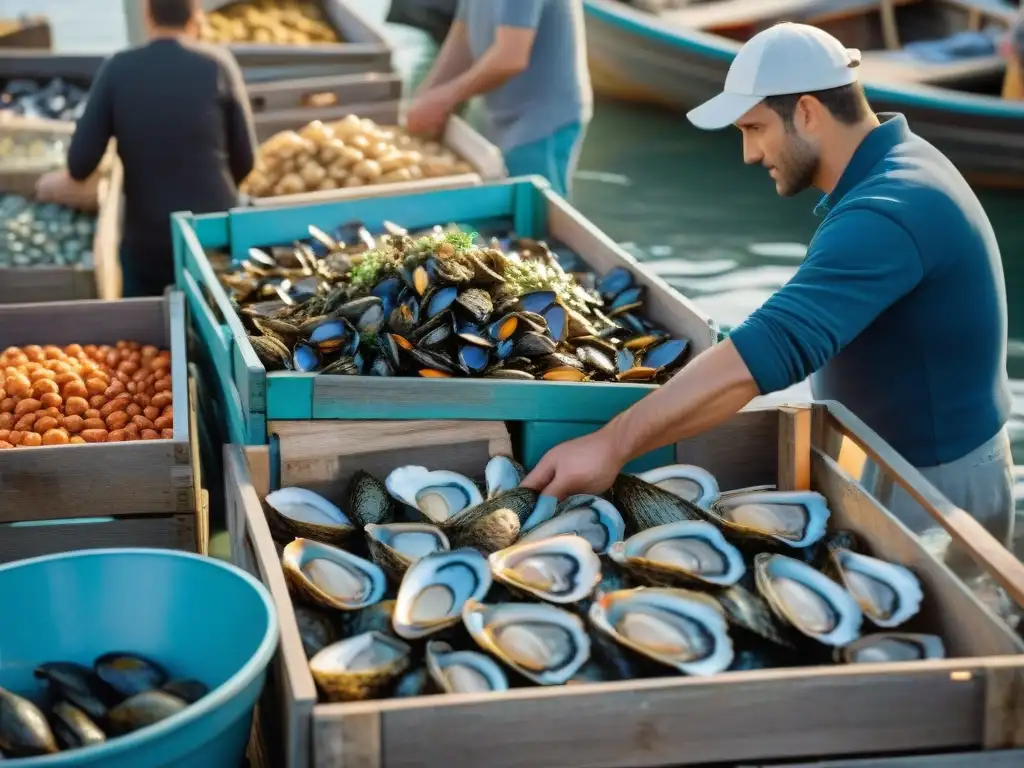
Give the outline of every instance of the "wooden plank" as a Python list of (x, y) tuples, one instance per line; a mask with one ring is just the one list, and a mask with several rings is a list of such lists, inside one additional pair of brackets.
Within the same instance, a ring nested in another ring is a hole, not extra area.
[(281, 638), (274, 662), (276, 681), (279, 685), (280, 714), (287, 736), (285, 762), (286, 768), (307, 768), (309, 764), (311, 720), (317, 694), (301, 641), (292, 603), (259, 496), (249, 479), (249, 472), (242, 446), (226, 445), (224, 454), (226, 511), (232, 527), (232, 550), (234, 554), (236, 540), (249, 542), (254, 574), (271, 592), (278, 615)]
[(209, 548), (209, 502), (208, 493), (202, 488), (202, 481), (197, 408), (198, 404), (196, 379), (190, 375), (188, 389), (188, 409), (189, 433), (192, 437), (190, 443), (191, 447), (190, 458), (195, 506), (197, 520), (195, 525), (196, 545), (196, 551), (203, 555), (208, 554)]
[(385, 761), (382, 739), (382, 717), (375, 703), (348, 705), (344, 717), (321, 716), (319, 706), (314, 712), (313, 729), (314, 757), (312, 765), (318, 768), (383, 768)]
[(810, 406), (781, 406), (778, 410), (779, 421), (778, 448), (778, 478), (776, 484), (778, 490), (783, 491), (808, 490), (810, 486), (811, 414)]
[(960, 544), (971, 554), (974, 560), (1000, 584), (1018, 605), (1024, 605), (1024, 565), (964, 510), (955, 506), (944, 496), (915, 468), (887, 444), (861, 420), (839, 403), (830, 400), (827, 404), (830, 420), (835, 430), (854, 441), (878, 465), (882, 472), (895, 481), (913, 498)]
[(1020, 665), (992, 664), (987, 671), (987, 676), (983, 746), (987, 749), (1003, 749), (1024, 747), (1024, 669)]
[[(108, 521), (41, 525), (0, 525), (0, 563), (67, 551), (113, 547), (142, 547), (163, 548), (196, 552), (196, 514), (177, 515), (149, 515), (138, 517), (124, 517)], [(102, 504), (95, 508), (94, 514), (104, 514)]]
[[(846, 667), (732, 673), (709, 678), (669, 678), (565, 687), (515, 689), (496, 695), (462, 695), (376, 702), (382, 721), (382, 766), (389, 768), (440, 768), (457, 764), (493, 768), (611, 768), (695, 765), (704, 763), (845, 753), (978, 747), (983, 709), (983, 674), (952, 680), (950, 662), (905, 664), (873, 665), (871, 670)], [(366, 705), (333, 704), (317, 706), (316, 720), (334, 719), (339, 728), (350, 710), (362, 711)], [(339, 766), (339, 762), (314, 762), (315, 766)]]
[(994, 656), (1024, 653), (1024, 642), (990, 612), (948, 568), (945, 564), (936, 559), (908, 529), (830, 458), (815, 449), (812, 453), (812, 488), (827, 497), (831, 514), (830, 524), (839, 529), (850, 530), (863, 541), (870, 542), (871, 555), (906, 566), (918, 577), (924, 594), (921, 613), (904, 626), (942, 635), (949, 656)]
[[(846, 759), (782, 764), (772, 763), (770, 768), (967, 768), (1018, 768), (1024, 764), (1024, 750), (1000, 750), (980, 752), (961, 752), (949, 754), (933, 754), (892, 757), (875, 757), (860, 759)], [(743, 768), (769, 768), (769, 765), (751, 766)]]
[(334, 75), (264, 83), (250, 84), (246, 89), (254, 114), (286, 109), (306, 109), (311, 113), (309, 120), (318, 119), (317, 112), (324, 107), (398, 100), (401, 96), (402, 83), (400, 76), (392, 73), (362, 73), (358, 74)]
[(723, 424), (700, 435), (678, 443), (675, 447), (675, 459), (676, 463), (697, 465), (713, 473), (722, 491), (754, 486), (775, 484), (778, 473), (778, 446), (779, 416), (775, 407), (747, 407)]

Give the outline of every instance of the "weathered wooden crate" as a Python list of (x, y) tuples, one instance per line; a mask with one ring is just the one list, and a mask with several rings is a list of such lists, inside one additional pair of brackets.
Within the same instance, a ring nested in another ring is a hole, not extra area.
[[(100, 169), (87, 181), (81, 185), (81, 198), (73, 202), (83, 210), (94, 211), (97, 216), (92, 248), (93, 258), (91, 266), (53, 266), (0, 268), (0, 303), (23, 303), (68, 301), (99, 298), (114, 299), (120, 296), (120, 274), (119, 253), (122, 217), (123, 168), (112, 151), (106, 169)], [(24, 168), (17, 170), (0, 168), (0, 193), (11, 193), (34, 199), (36, 181), (48, 168)], [(0, 123), (0, 134), (11, 129), (7, 124)]]
[(52, 50), (52, 31), (48, 19), (42, 15), (35, 16), (24, 16), (0, 20), (0, 48), (33, 49)]
[[(333, 44), (319, 44), (302, 46), (247, 43), (230, 44), (228, 47), (238, 62), (247, 83), (260, 83), (306, 77), (377, 72), (391, 73), (392, 69), (390, 48), (376, 29), (341, 0), (315, 0), (342, 42)], [(202, 0), (201, 7), (208, 12), (236, 4), (222, 0)]]
[[(144, 298), (115, 301), (82, 301), (0, 306), (0, 348), (30, 344), (112, 344), (124, 338), (171, 350), (173, 399), (176, 409), (173, 439), (26, 448), (0, 451), (0, 523), (33, 522), (124, 514), (144, 517), (167, 515), (194, 518), (198, 504), (188, 409), (188, 376), (185, 343), (185, 319), (184, 296), (174, 290), (161, 298)], [(165, 523), (170, 526), (188, 524), (185, 520)]]
[(356, 74), (323, 76), (248, 85), (246, 89), (254, 116), (274, 113), (284, 110), (291, 113), (298, 111), (308, 115), (306, 122), (320, 118), (321, 110), (371, 103), (397, 101), (402, 96), (402, 80), (397, 74), (372, 72)]
[[(378, 184), (361, 187), (252, 199), (251, 204), (257, 207), (312, 204), (341, 200), (379, 197), (406, 192), (427, 191), (458, 188), (480, 184), (483, 180), (502, 179), (506, 174), (503, 156), (497, 148), (459, 116), (452, 116), (448, 121), (441, 143), (472, 166), (474, 172), (391, 184)], [(397, 125), (401, 122), (402, 106), (397, 100), (370, 103), (350, 104), (321, 108), (290, 109), (254, 115), (254, 122), (260, 142), (281, 131), (298, 129), (315, 119), (327, 123), (341, 120), (350, 114), (370, 119), (382, 126)]]
[(98, 72), (106, 57), (102, 55), (86, 54), (61, 54), (25, 48), (11, 48), (5, 50), (0, 58), (0, 80), (5, 82), (13, 78), (31, 78), (47, 80), (53, 78), (60, 77), (81, 87), (88, 88)]
[(875, 555), (913, 569), (926, 595), (914, 629), (941, 634), (951, 658), (935, 661), (778, 669), (727, 673), (711, 677), (674, 677), (559, 687), (518, 689), (498, 694), (440, 696), (320, 705), (294, 620), (293, 609), (260, 498), (274, 486), (304, 485), (330, 493), (359, 465), (376, 472), (429, 455), (428, 464), (477, 471), (486, 456), (483, 437), (471, 464), (462, 461), (473, 454), (444, 447), (420, 448), (420, 436), (443, 434), (420, 424), (353, 423), (333, 425), (302, 423), (272, 424), (280, 446), (226, 448), (227, 498), (234, 560), (265, 582), (274, 597), (281, 623), (281, 643), (266, 707), (279, 700), (285, 754), (274, 765), (344, 768), (426, 768), (457, 765), (493, 768), (603, 768), (780, 762), (832, 755), (867, 757), (917, 751), (995, 750), (1024, 747), (1020, 713), (1024, 698), (1024, 648), (1019, 637), (993, 615), (917, 539), (842, 468), (837, 457), (844, 441), (854, 441), (976, 555), (977, 562), (1001, 583), (1018, 603), (1024, 603), (1024, 568), (961, 510), (955, 508), (864, 425), (835, 403), (768, 407), (756, 402), (729, 421), (695, 439), (675, 445), (674, 461), (699, 464), (714, 473), (723, 489), (772, 483), (781, 489), (811, 488), (827, 496), (834, 527), (848, 529), (866, 541)]
[(191, 317), (215, 370), (232, 440), (252, 444), (267, 442), (267, 421), (299, 419), (463, 419), (525, 422), (521, 431), (533, 454), (542, 451), (538, 440), (557, 441), (558, 430), (531, 431), (533, 423), (606, 421), (654, 389), (652, 385), (470, 379), (430, 379), (403, 377), (321, 376), (288, 372), (265, 372), (203, 249), (228, 249), (234, 258), (242, 258), (250, 247), (284, 243), (306, 236), (310, 223), (326, 229), (354, 220), (362, 221), (372, 231), (382, 231), (382, 222), (389, 219), (413, 230), (453, 221), (471, 226), (496, 220), (506, 222), (520, 236), (557, 240), (576, 253), (598, 275), (620, 266), (631, 270), (637, 283), (646, 286), (645, 314), (672, 333), (690, 340), (693, 355), (710, 347), (718, 338), (713, 321), (613, 242), (540, 179), (535, 177), (475, 187), (309, 206), (254, 210), (236, 209), (224, 214), (201, 215), (175, 214), (172, 224), (178, 284), (187, 296)]

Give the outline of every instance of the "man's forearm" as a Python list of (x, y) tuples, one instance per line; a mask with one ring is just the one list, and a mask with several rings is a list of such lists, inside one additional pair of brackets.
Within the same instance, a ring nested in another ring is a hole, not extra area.
[(423, 93), (434, 87), (443, 85), (466, 72), (472, 64), (472, 58), (468, 43), (468, 39), (464, 22), (454, 22), (436, 59), (434, 64), (417, 89), (417, 93)]
[(494, 90), (522, 71), (522, 67), (518, 62), (512, 61), (505, 51), (493, 45), (489, 50), (466, 71), (443, 86), (454, 104), (461, 104), (478, 95)]
[(745, 363), (728, 339), (698, 356), (667, 383), (612, 420), (605, 428), (611, 432), (613, 445), (619, 446), (623, 465), (651, 451), (701, 433), (728, 419), (760, 393)]

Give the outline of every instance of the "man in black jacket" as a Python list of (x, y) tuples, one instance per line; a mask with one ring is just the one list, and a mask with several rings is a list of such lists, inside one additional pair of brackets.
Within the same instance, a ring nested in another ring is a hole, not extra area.
[(104, 63), (91, 88), (86, 109), (78, 124), (68, 152), (67, 170), (41, 178), (37, 191), (42, 199), (55, 199), (66, 186), (86, 180), (97, 168), (112, 137), (115, 141), (124, 169), (125, 223), (120, 257), (124, 297), (158, 295), (175, 279), (169, 215), (182, 209), (198, 213), (222, 211), (238, 204), (238, 184), (252, 171), (256, 144), (250, 107), (238, 63), (226, 48), (206, 45), (194, 39), (199, 15), (198, 0), (146, 0), (148, 43), (117, 53)]

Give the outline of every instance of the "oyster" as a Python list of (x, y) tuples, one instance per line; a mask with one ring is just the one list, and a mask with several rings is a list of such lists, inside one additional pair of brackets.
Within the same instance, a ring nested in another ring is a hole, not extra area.
[(284, 572), (289, 584), (298, 594), (319, 605), (347, 611), (357, 610), (381, 601), (386, 589), (386, 578), (384, 572), (375, 564), (336, 547), (305, 539), (298, 538), (285, 546), (282, 561)]
[(347, 497), (348, 508), (353, 518), (359, 526), (365, 527), (370, 524), (384, 524), (390, 522), (394, 516), (394, 503), (385, 485), (368, 473), (359, 469), (353, 476), (349, 483)]
[(486, 467), (485, 474), (487, 498), (490, 499), (502, 493), (518, 487), (525, 474), (523, 467), (513, 460), (505, 456), (498, 455), (491, 458)]
[(522, 542), (490, 555), (488, 559), (493, 577), (515, 591), (520, 591), (549, 602), (561, 604), (575, 603), (589, 595), (601, 580), (601, 562), (588, 541), (577, 535), (563, 535), (555, 537)]
[(370, 554), (375, 563), (381, 567), (387, 575), (395, 581), (400, 582), (406, 571), (411, 564), (425, 555), (450, 549), (449, 539), (441, 529), (428, 523), (392, 523), (382, 525), (368, 524), (365, 529)]
[(670, 586), (708, 586), (723, 587), (733, 585), (745, 575), (746, 567), (740, 551), (730, 544), (716, 527), (707, 522), (686, 520), (643, 530), (624, 541), (614, 543), (607, 554), (610, 558), (641, 579), (654, 584)]
[(926, 634), (886, 632), (866, 635), (846, 646), (835, 650), (835, 661), (842, 663), (864, 663), (901, 662), (945, 658), (945, 648), (942, 640), (938, 635)]
[(733, 662), (734, 652), (723, 609), (712, 597), (687, 590), (643, 587), (603, 594), (590, 608), (589, 619), (593, 626), (623, 645), (649, 658), (689, 675), (711, 675), (726, 670)]
[(738, 584), (737, 584), (715, 595), (725, 612), (729, 624), (752, 637), (768, 640), (774, 644), (786, 648), (793, 648), (795, 645), (791, 637), (793, 630), (787, 625), (780, 624), (771, 610), (762, 598)]
[(401, 640), (379, 632), (370, 631), (340, 641), (324, 648), (310, 660), (309, 666), (314, 679), (329, 701), (336, 702), (355, 701), (376, 698), (387, 694), (389, 690), (411, 664), (411, 647)]
[(708, 510), (708, 514), (729, 533), (757, 541), (779, 542), (793, 548), (802, 548), (814, 544), (824, 536), (830, 514), (825, 497), (813, 491), (759, 491), (748, 494), (737, 494), (721, 498)]
[(428, 673), (437, 687), (447, 693), (482, 693), (507, 690), (509, 686), (506, 675), (500, 666), (488, 656), (475, 651), (456, 651), (449, 644), (439, 641), (429, 641), (426, 650), (426, 661)]
[(845, 589), (816, 569), (798, 560), (781, 555), (762, 553), (754, 557), (754, 571), (758, 590), (769, 606), (778, 617), (809, 637), (827, 645), (842, 646), (851, 642), (859, 636), (863, 615), (857, 603)]
[(613, 543), (622, 539), (625, 527), (622, 516), (614, 504), (600, 497), (586, 494), (579, 494), (567, 498), (556, 506), (554, 516), (549, 520), (538, 525), (521, 537), (520, 541), (535, 541), (568, 534), (573, 534), (587, 539), (596, 554), (605, 554)]
[(707, 509), (719, 496), (719, 488), (716, 478), (706, 470), (693, 465), (678, 464), (659, 467), (636, 475), (639, 479), (656, 486), (685, 500), (703, 509)]
[(611, 493), (617, 507), (626, 521), (631, 532), (637, 532), (660, 525), (685, 520), (703, 520), (708, 518), (703, 509), (675, 494), (635, 476), (620, 474), (614, 482)]
[(519, 538), (521, 521), (529, 516), (537, 501), (537, 492), (527, 488), (517, 487), (494, 496), (458, 514), (442, 526), (456, 546), (470, 546), (489, 553), (509, 546)]
[(458, 473), (441, 470), (431, 471), (422, 466), (410, 465), (395, 469), (388, 475), (385, 484), (392, 496), (420, 512), (428, 522), (441, 525), (465, 510), (481, 503), (483, 499), (479, 489), (473, 481)]
[(398, 593), (392, 623), (394, 631), (402, 638), (417, 639), (450, 627), (458, 622), (464, 605), (470, 600), (479, 600), (486, 594), (492, 582), (487, 560), (479, 552), (468, 548), (426, 554), (410, 566), (402, 580)]
[(266, 502), (274, 511), (279, 520), (292, 536), (307, 538), (330, 544), (344, 545), (357, 532), (357, 528), (342, 510), (321, 495), (307, 489), (296, 487), (286, 487), (270, 493), (266, 496)]
[(894, 628), (916, 615), (920, 608), (923, 593), (917, 577), (906, 567), (854, 552), (837, 546), (830, 553), (830, 565), (840, 581), (855, 599), (866, 617), (879, 627)]
[(590, 640), (580, 619), (567, 611), (545, 603), (506, 603), (487, 605), (475, 600), (468, 600), (463, 609), (462, 618), (467, 630), (479, 646), (525, 677), (540, 685), (561, 685), (571, 679), (590, 657)]

